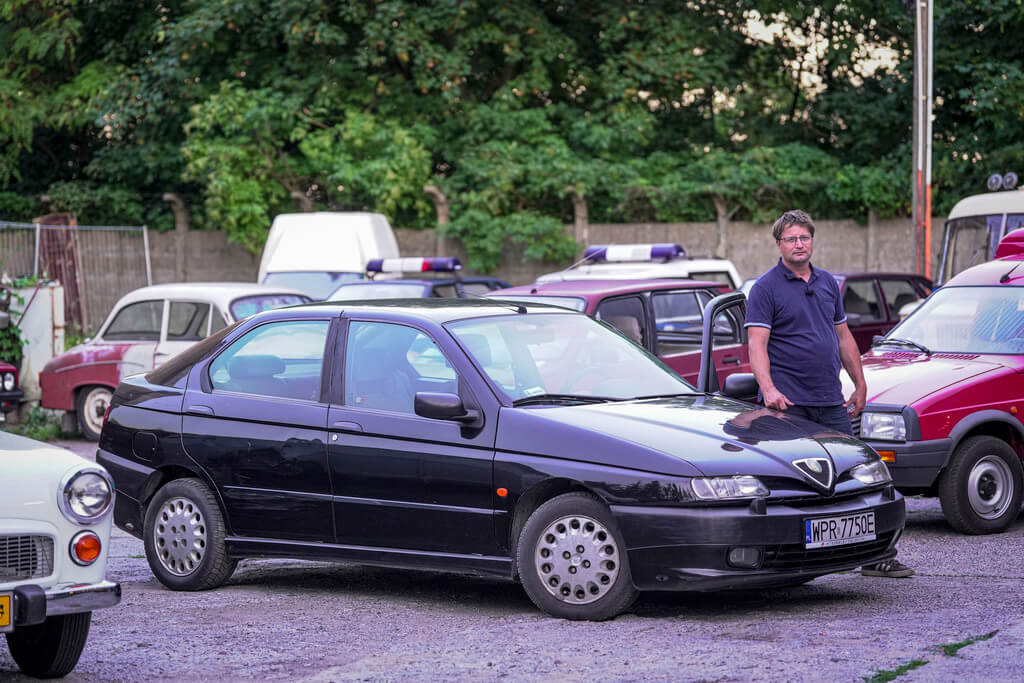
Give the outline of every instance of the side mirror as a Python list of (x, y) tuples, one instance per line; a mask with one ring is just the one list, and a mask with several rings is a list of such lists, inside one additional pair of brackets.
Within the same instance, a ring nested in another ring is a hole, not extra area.
[(482, 418), (479, 410), (466, 410), (460, 395), (450, 393), (416, 392), (414, 399), (414, 413), (425, 418), (449, 420), (459, 422), (469, 426), (478, 426), (482, 424)]
[(757, 397), (759, 388), (753, 373), (734, 373), (725, 378), (723, 394), (728, 397), (749, 402), (755, 402)]
[(847, 313), (847, 320), (846, 322), (848, 327), (852, 328), (860, 326), (862, 323), (862, 314), (854, 313)]

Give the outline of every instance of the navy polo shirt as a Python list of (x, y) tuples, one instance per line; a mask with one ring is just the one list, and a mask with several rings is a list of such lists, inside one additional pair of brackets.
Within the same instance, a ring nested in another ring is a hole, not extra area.
[(747, 304), (746, 327), (763, 327), (771, 330), (767, 347), (772, 382), (794, 405), (829, 406), (843, 404), (843, 398), (839, 374), (841, 367), (838, 337), (835, 326), (846, 321), (838, 284), (834, 277), (827, 271), (811, 267), (811, 276), (807, 282), (793, 274), (780, 260), (778, 264), (759, 278), (750, 291)]

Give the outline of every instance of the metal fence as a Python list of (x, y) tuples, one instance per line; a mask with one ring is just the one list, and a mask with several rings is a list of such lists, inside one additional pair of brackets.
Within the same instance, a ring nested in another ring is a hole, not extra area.
[(152, 283), (148, 234), (145, 226), (103, 226), (55, 225), (40, 223), (14, 223), (0, 221), (0, 272), (14, 278), (33, 275), (60, 282), (64, 287), (65, 323), (87, 333), (95, 333), (118, 298), (126, 292)]

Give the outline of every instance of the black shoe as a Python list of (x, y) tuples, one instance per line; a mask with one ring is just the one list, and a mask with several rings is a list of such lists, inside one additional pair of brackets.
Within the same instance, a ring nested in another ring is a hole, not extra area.
[(875, 564), (862, 567), (861, 574), (865, 576), (874, 576), (890, 578), (904, 578), (909, 577), (915, 574), (915, 570), (901, 563), (895, 559), (891, 559)]

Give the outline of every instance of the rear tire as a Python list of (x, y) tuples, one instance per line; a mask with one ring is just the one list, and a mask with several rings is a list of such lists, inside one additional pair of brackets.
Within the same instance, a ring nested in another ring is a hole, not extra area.
[(954, 530), (967, 534), (989, 534), (1003, 532), (1017, 517), (1021, 507), (1022, 483), (1024, 476), (1020, 460), (1014, 450), (1002, 440), (988, 436), (975, 436), (965, 440), (959, 445), (939, 479), (939, 497), (945, 517)]
[(529, 517), (521, 533), (517, 547), (517, 563), (522, 584), (529, 597), (543, 611), (553, 616), (574, 620), (605, 620), (615, 617), (631, 605), (638, 594), (632, 582), (625, 544), (608, 509), (591, 495), (583, 493), (567, 493), (547, 501)]
[(86, 643), (91, 621), (91, 612), (84, 612), (49, 617), (43, 623), (21, 628), (5, 635), (11, 655), (24, 674), (39, 678), (51, 678), (62, 677), (71, 672), (77, 663)]
[(113, 392), (108, 386), (91, 386), (80, 389), (76, 398), (76, 416), (80, 432), (85, 439), (95, 442), (99, 440), (103, 424), (103, 419), (107, 408), (112, 400)]
[(147, 506), (143, 537), (147, 560), (154, 574), (164, 585), (173, 590), (194, 591), (213, 589), (224, 583), (234, 571), (238, 561), (227, 556), (225, 545), (225, 527), (222, 514), (215, 496), (203, 482), (193, 477), (172, 481), (157, 491)]

